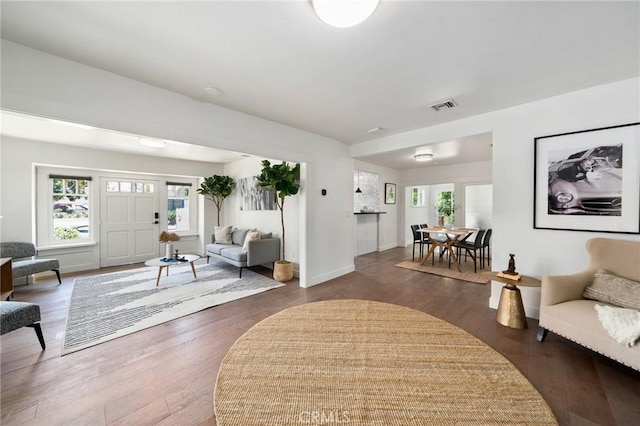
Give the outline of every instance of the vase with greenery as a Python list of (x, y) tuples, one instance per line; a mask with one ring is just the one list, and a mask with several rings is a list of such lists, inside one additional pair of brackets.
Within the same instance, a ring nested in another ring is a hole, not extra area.
[[(285, 199), (298, 193), (300, 186), (300, 163), (292, 167), (286, 162), (272, 165), (268, 160), (263, 160), (261, 173), (257, 178), (257, 186), (269, 191), (275, 192), (275, 198), (277, 206), (280, 211), (282, 234), (282, 243), (281, 260), (277, 262), (274, 268), (274, 279), (281, 281), (287, 281), (293, 278), (292, 265), (290, 262), (285, 260), (285, 234), (284, 211)], [(286, 269), (286, 272), (281, 274), (276, 269)]]
[(207, 199), (213, 201), (217, 209), (217, 225), (220, 226), (220, 211), (222, 207), (224, 199), (230, 195), (235, 184), (234, 179), (228, 176), (215, 175), (205, 178), (204, 182), (202, 182), (200, 187), (197, 191)]

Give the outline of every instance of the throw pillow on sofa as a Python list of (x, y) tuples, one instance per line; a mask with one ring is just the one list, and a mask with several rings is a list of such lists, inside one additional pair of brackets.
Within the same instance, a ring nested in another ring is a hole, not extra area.
[(248, 229), (242, 229), (234, 228), (232, 231), (232, 244), (237, 245), (243, 245), (245, 238), (247, 234), (250, 230)]
[(584, 290), (583, 297), (589, 299), (596, 300), (625, 308), (640, 310), (640, 282), (634, 281), (613, 275), (604, 270), (600, 269), (595, 273), (593, 283)]
[(226, 226), (222, 227), (216, 226), (214, 230), (215, 240), (216, 244), (223, 244), (232, 245), (232, 226)]
[(249, 241), (257, 240), (261, 240), (260, 232), (256, 231), (248, 231), (246, 235), (245, 240), (243, 244), (243, 248), (242, 249), (244, 253), (246, 253), (248, 249), (248, 245)]

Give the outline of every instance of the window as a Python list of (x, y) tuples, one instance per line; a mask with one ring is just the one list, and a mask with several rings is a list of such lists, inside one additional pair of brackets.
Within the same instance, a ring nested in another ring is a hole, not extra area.
[(52, 234), (49, 238), (54, 241), (67, 240), (89, 240), (91, 231), (90, 222), (90, 184), (91, 178), (84, 177), (62, 176), (50, 175), (49, 178), (51, 191), (52, 219)]
[(127, 181), (106, 181), (106, 188), (107, 192), (124, 192), (153, 193), (155, 189), (154, 184), (150, 183), (134, 183)]
[(168, 202), (167, 213), (167, 229), (170, 231), (190, 231), (190, 207), (191, 183), (183, 183), (167, 182), (167, 198)]
[(418, 187), (412, 187), (411, 202), (411, 206), (414, 207), (424, 207), (426, 204), (426, 193), (425, 189)]

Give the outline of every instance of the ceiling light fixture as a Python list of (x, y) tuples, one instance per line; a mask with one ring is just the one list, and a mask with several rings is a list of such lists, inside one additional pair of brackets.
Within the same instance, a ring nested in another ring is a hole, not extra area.
[(139, 143), (143, 146), (151, 148), (161, 148), (165, 147), (166, 143), (166, 141), (158, 139), (145, 138), (141, 138)]
[(343, 28), (351, 27), (361, 23), (371, 16), (379, 4), (379, 0), (311, 0), (314, 11), (319, 18), (326, 23), (334, 27)]
[(420, 162), (424, 162), (431, 161), (433, 158), (433, 154), (427, 153), (423, 153), (425, 154), (418, 154), (414, 155), (415, 160)]

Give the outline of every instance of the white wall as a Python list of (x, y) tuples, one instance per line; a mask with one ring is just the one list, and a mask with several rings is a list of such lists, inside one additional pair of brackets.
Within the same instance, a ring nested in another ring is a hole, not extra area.
[[(361, 161), (354, 161), (354, 169), (360, 170), (379, 174), (379, 202), (377, 206), (371, 206), (378, 211), (387, 213), (378, 215), (379, 238), (378, 241), (378, 250), (381, 251), (396, 247), (404, 244), (403, 238), (403, 234), (400, 230), (400, 216), (403, 211), (402, 206), (405, 200), (403, 187), (399, 184), (400, 178), (400, 172), (396, 170), (371, 164)], [(396, 204), (385, 204), (385, 183), (396, 183)]]
[[(545, 275), (573, 273), (584, 268), (588, 262), (584, 244), (589, 238), (600, 237), (639, 241), (639, 235), (533, 229), (533, 145), (535, 137), (636, 122), (640, 119), (640, 77), (591, 88), (453, 122), (378, 139), (372, 142), (351, 146), (351, 155), (368, 155), (382, 151), (413, 147), (419, 140), (421, 145), (486, 132), (493, 132), (493, 159), (492, 178), (489, 182), (493, 182), (493, 257), (495, 270), (506, 269), (509, 253), (516, 253), (517, 271), (536, 277)], [(406, 183), (425, 184), (409, 172), (402, 175)], [(639, 167), (637, 158), (634, 166)]]
[[(35, 241), (35, 227), (34, 220), (36, 204), (35, 165), (44, 165), (70, 167), (93, 171), (90, 175), (97, 176), (118, 173), (140, 173), (167, 176), (203, 177), (222, 173), (223, 167), (217, 164), (134, 155), (116, 152), (87, 149), (71, 146), (4, 137), (0, 142), (0, 203), (2, 214), (0, 222), (0, 240), (5, 241)], [(56, 256), (61, 261), (61, 273), (99, 268), (99, 245), (87, 247), (79, 247), (41, 251), (41, 255)], [(192, 252), (202, 254), (203, 245), (212, 231), (215, 224), (215, 206), (200, 196), (198, 206), (205, 218), (209, 217), (211, 220), (200, 221), (197, 236), (183, 238), (179, 243), (175, 243), (182, 253)]]
[[(345, 145), (334, 140), (207, 103), (3, 40), (0, 51), (2, 76), (1, 99), (3, 108), (23, 113), (53, 118), (146, 136), (162, 138), (251, 154), (261, 157), (304, 163), (302, 174), (302, 188), (298, 201), (300, 205), (300, 224), (295, 228), (306, 230), (299, 235), (300, 282), (302, 286), (314, 285), (353, 270), (353, 201), (351, 187), (353, 164)], [(320, 194), (321, 187), (328, 190), (327, 197)]]

